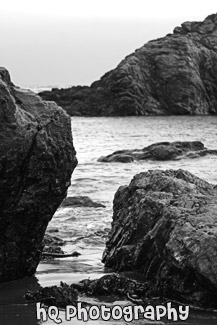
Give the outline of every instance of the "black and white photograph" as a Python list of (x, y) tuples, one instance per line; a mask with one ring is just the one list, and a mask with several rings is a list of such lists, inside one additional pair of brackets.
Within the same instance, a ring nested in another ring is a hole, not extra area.
[(189, 325), (217, 325), (217, 5), (216, 1), (175, 0), (6, 0), (0, 4), (0, 325), (65, 325), (86, 323), (90, 325), (164, 325), (168, 324)]

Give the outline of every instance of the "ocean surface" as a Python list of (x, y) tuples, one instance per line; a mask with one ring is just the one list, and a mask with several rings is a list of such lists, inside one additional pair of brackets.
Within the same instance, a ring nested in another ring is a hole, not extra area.
[[(83, 279), (99, 277), (112, 270), (105, 269), (101, 261), (107, 235), (111, 226), (112, 216), (112, 203), (114, 195), (118, 187), (129, 183), (134, 174), (152, 169), (185, 169), (206, 180), (217, 185), (217, 156), (209, 156), (193, 159), (186, 159), (174, 161), (162, 162), (144, 161), (128, 163), (103, 163), (97, 162), (97, 158), (111, 153), (116, 150), (125, 149), (140, 149), (153, 143), (164, 141), (191, 141), (195, 140), (202, 141), (207, 148), (217, 149), (217, 116), (167, 116), (165, 117), (125, 117), (107, 118), (101, 117), (97, 118), (73, 117), (72, 122), (73, 139), (79, 163), (72, 176), (71, 185), (68, 190), (68, 196), (88, 196), (93, 200), (104, 204), (106, 208), (67, 207), (58, 209), (48, 227), (47, 232), (61, 238), (65, 241), (64, 251), (68, 253), (76, 251), (82, 254), (77, 257), (71, 257), (49, 261), (42, 261), (39, 265), (35, 277), (27, 278), (9, 283), (0, 285), (0, 325), (32, 325), (37, 324), (34, 304), (26, 304), (23, 296), (27, 290), (36, 290), (40, 286), (59, 285), (60, 281), (68, 283), (77, 282)], [(194, 312), (190, 310), (190, 317), (184, 324), (200, 324), (208, 325), (217, 323), (217, 314), (211, 313)], [(62, 311), (63, 324), (76, 324), (81, 322), (75, 320), (68, 322), (64, 319)], [(104, 323), (103, 321), (90, 321), (89, 323), (99, 324)], [(51, 319), (44, 324), (55, 324)], [(100, 304), (104, 301), (95, 300), (95, 304)], [(125, 306), (127, 301), (117, 302)], [(108, 325), (115, 322), (107, 321)], [(110, 304), (117, 304), (114, 300)], [(183, 324), (180, 320), (177, 324)], [(124, 320), (119, 323), (125, 324)]]

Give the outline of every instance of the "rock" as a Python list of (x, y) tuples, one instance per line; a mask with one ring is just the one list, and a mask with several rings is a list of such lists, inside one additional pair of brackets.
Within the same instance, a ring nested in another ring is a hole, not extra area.
[(98, 116), (118, 116), (141, 115), (183, 115), (187, 114), (196, 115), (217, 114), (217, 14), (208, 16), (203, 22), (184, 22), (181, 27), (176, 27), (173, 33), (166, 36), (149, 42), (128, 56), (114, 69), (102, 76), (100, 80), (96, 81), (89, 87), (85, 86), (83, 87), (79, 86), (66, 89), (54, 89), (40, 93), (43, 99), (56, 101), (62, 107), (71, 115)]
[(45, 259), (47, 259), (47, 257), (53, 257), (53, 254), (64, 254), (64, 250), (63, 252), (62, 247), (64, 245), (64, 241), (61, 238), (52, 236), (47, 234), (45, 234), (43, 241), (44, 246), (42, 254), (42, 258)]
[(122, 275), (116, 274), (109, 274), (97, 279), (93, 280), (87, 279), (83, 280), (76, 284), (76, 282), (70, 286), (75, 289), (80, 293), (90, 296), (98, 297), (103, 296), (107, 296), (111, 297), (112, 295), (123, 299), (131, 299), (131, 296), (136, 296), (142, 298), (145, 303), (145, 298), (149, 289), (150, 289), (147, 282), (142, 283)]
[(135, 271), (140, 272), (156, 291), (162, 296), (185, 303), (208, 308), (217, 308), (217, 205), (217, 191), (214, 186), (186, 171), (180, 169), (163, 171), (157, 170), (140, 173), (133, 178), (129, 186), (120, 187), (115, 195), (112, 227), (103, 256), (103, 261), (106, 267), (110, 267), (117, 271)]
[(71, 124), (71, 119), (65, 112), (54, 103), (44, 101), (29, 90), (24, 90), (14, 86), (6, 69), (0, 68), (0, 75), (0, 227), (1, 231), (0, 244), (0, 282), (9, 281), (28, 275), (34, 274), (40, 259), (43, 247), (42, 242), (47, 225), (56, 210), (66, 195), (67, 188), (70, 184), (71, 175), (77, 163), (76, 154), (72, 143)]
[(50, 235), (46, 233), (43, 239), (44, 250), (46, 247), (59, 246), (63, 246), (65, 241), (60, 238), (52, 235)]
[(92, 201), (89, 197), (85, 196), (72, 196), (74, 197), (69, 197), (65, 198), (61, 205), (63, 207), (67, 207), (71, 206), (78, 207), (92, 207), (96, 208), (100, 207), (105, 208), (105, 205), (101, 204), (102, 203)]
[(42, 259), (45, 260), (53, 258), (60, 258), (73, 257), (77, 257), (81, 255), (79, 252), (75, 251), (71, 253), (67, 254), (62, 250), (62, 246), (66, 243), (61, 238), (52, 236), (46, 233), (43, 240), (44, 248), (42, 254)]
[(54, 286), (46, 287), (42, 288), (35, 292), (27, 292), (25, 296), (26, 300), (32, 302), (42, 302), (49, 306), (50, 305), (54, 305), (61, 308), (61, 307), (64, 308), (68, 305), (72, 305), (76, 306), (76, 305), (78, 298), (78, 292), (70, 286), (62, 282), (61, 282), (60, 286)]
[(131, 162), (135, 160), (157, 160), (161, 161), (177, 159), (186, 158), (196, 158), (210, 154), (217, 155), (217, 150), (208, 149), (204, 147), (204, 144), (199, 141), (178, 141), (174, 142), (162, 142), (153, 144), (142, 149), (126, 150), (121, 150), (117, 151), (107, 156), (98, 158), (98, 162)]
[[(168, 302), (169, 299), (153, 295), (153, 291), (149, 286), (147, 282), (141, 282), (131, 279), (126, 276), (117, 274), (107, 274), (100, 278), (94, 280), (86, 279), (79, 282), (68, 285), (65, 283), (61, 282), (59, 286), (44, 287), (34, 292), (28, 291), (25, 295), (25, 299), (29, 302), (41, 302), (48, 306), (53, 304), (59, 308), (65, 308), (68, 304), (76, 306), (79, 301), (82, 307), (86, 307), (95, 306), (96, 301), (101, 301), (100, 305), (105, 305), (102, 301), (108, 302), (108, 297), (110, 307), (112, 301), (125, 301), (125, 306), (130, 306), (134, 309), (135, 305), (138, 305), (146, 310), (146, 307), (151, 306), (155, 307), (158, 305), (164, 306), (170, 309), (172, 304), (177, 310), (178, 315), (177, 301), (172, 301)], [(197, 309), (205, 311), (205, 308), (200, 308), (190, 305), (190, 309)], [(92, 304), (86, 297), (93, 297), (94, 299)], [(149, 322), (144, 320), (144, 324), (155, 324), (153, 321)], [(156, 324), (165, 324), (161, 322), (157, 321)], [(214, 310), (209, 308), (209, 313)], [(137, 320), (136, 324), (141, 324)], [(151, 292), (153, 296), (149, 296)], [(168, 307), (169, 303), (170, 307)]]
[[(45, 287), (34, 292), (29, 291), (26, 295), (26, 299), (30, 301), (45, 301), (47, 305), (54, 304), (58, 307), (65, 307), (69, 302), (69, 297), (74, 304), (78, 299), (78, 293), (83, 296), (92, 297), (98, 298), (99, 297), (106, 297), (106, 296), (115, 298), (128, 300), (132, 301), (134, 299), (136, 303), (140, 297), (141, 299), (139, 302), (146, 304), (149, 300), (147, 297), (147, 292), (149, 288), (148, 284), (144, 283), (138, 282), (122, 275), (114, 274), (109, 274), (95, 280), (85, 279), (78, 283), (74, 283), (70, 285), (61, 282), (60, 286)], [(136, 297), (138, 298), (136, 301)]]
[(140, 283), (136, 281), (122, 275), (114, 274), (109, 274), (95, 280), (85, 279), (78, 283), (74, 283), (70, 285), (61, 282), (60, 286), (56, 286), (46, 287), (40, 289), (34, 292), (29, 291), (25, 296), (26, 300), (34, 302), (40, 301), (44, 302), (48, 305), (54, 304), (58, 307), (63, 307), (63, 308), (69, 304), (69, 297), (74, 305), (77, 301), (80, 294), (83, 298), (84, 296), (97, 298), (102, 297), (107, 297), (111, 298), (113, 295), (113, 299), (123, 299), (132, 301), (134, 299), (136, 302), (136, 298), (130, 298), (133, 297), (144, 297), (140, 301), (142, 304), (147, 302), (146, 295), (148, 287), (146, 283)]
[[(105, 157), (103, 156), (101, 157), (96, 161), (101, 162), (114, 162), (129, 163), (134, 161), (133, 152), (134, 151), (124, 150), (120, 153), (120, 151), (117, 151), (112, 154)], [(126, 155), (125, 153), (126, 151)]]

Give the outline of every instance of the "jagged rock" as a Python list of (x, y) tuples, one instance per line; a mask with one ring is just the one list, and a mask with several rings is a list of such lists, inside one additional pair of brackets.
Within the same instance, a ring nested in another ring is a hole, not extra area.
[[(130, 301), (129, 305), (139, 305), (145, 307), (148, 305), (154, 305), (152, 306), (161, 305), (166, 306), (168, 302), (168, 298), (159, 296), (157, 291), (153, 290), (148, 282), (143, 282), (129, 278), (128, 276), (116, 274), (107, 274), (98, 279), (91, 280), (86, 278), (78, 283), (72, 283), (71, 285), (61, 282), (59, 286), (44, 287), (36, 291), (28, 291), (25, 295), (25, 299), (29, 302), (41, 302), (48, 306), (50, 305), (54, 305), (61, 308), (65, 308), (68, 304), (76, 306), (79, 301), (83, 307), (94, 305), (85, 297), (92, 297), (100, 301), (104, 300), (106, 301), (105, 297), (108, 297), (114, 301), (121, 300)], [(190, 309), (197, 309), (210, 312), (216, 310), (213, 308), (206, 308), (190, 305)], [(171, 301), (174, 305), (174, 307), (178, 305), (179, 301)], [(216, 306), (216, 302), (214, 300), (212, 306)], [(157, 324), (161, 324), (161, 322), (157, 322)], [(154, 322), (150, 323), (154, 325)]]
[(169, 160), (185, 158), (196, 158), (210, 154), (217, 155), (217, 150), (205, 148), (203, 144), (199, 141), (179, 141), (175, 142), (162, 142), (153, 144), (142, 149), (126, 150), (121, 150), (117, 151), (107, 156), (101, 157), (97, 160), (100, 162), (121, 162), (125, 163), (134, 161), (135, 160)]
[(25, 296), (27, 300), (32, 301), (44, 301), (47, 305), (55, 303), (56, 306), (61, 307), (65, 307), (69, 302), (69, 296), (74, 304), (78, 299), (78, 294), (95, 297), (103, 297), (107, 296), (121, 299), (135, 300), (141, 298), (140, 302), (144, 303), (147, 302), (147, 293), (149, 289), (149, 285), (145, 282), (145, 283), (138, 282), (122, 275), (114, 274), (109, 274), (97, 279), (92, 280), (88, 279), (84, 279), (78, 283), (74, 283), (70, 285), (61, 282), (59, 286), (44, 287), (35, 292), (28, 292)]
[(105, 205), (102, 204), (98, 202), (95, 202), (88, 197), (86, 196), (72, 196), (74, 197), (69, 197), (65, 198), (61, 205), (63, 207), (67, 207), (71, 206), (78, 207), (93, 207), (95, 208), (100, 207), (105, 208)]
[(184, 170), (169, 170), (164, 171), (156, 170), (137, 174), (128, 186), (120, 187), (115, 195), (112, 227), (103, 256), (104, 265), (118, 271), (134, 270), (142, 273), (160, 295), (172, 299), (204, 307), (217, 307), (217, 204), (217, 192), (214, 186)]
[(175, 28), (173, 33), (166, 36), (149, 42), (125, 58), (115, 69), (108, 72), (89, 87), (73, 87), (66, 89), (54, 89), (40, 93), (43, 99), (48, 100), (54, 100), (61, 106), (71, 115), (106, 116), (153, 115), (178, 115), (191, 114), (196, 115), (217, 114), (217, 14), (208, 16), (203, 22), (187, 22)]
[(72, 284), (71, 287), (81, 293), (83, 293), (89, 296), (99, 297), (100, 296), (115, 296), (119, 298), (132, 299), (136, 297), (141, 298), (145, 302), (147, 294), (150, 289), (148, 282), (139, 282), (122, 275), (116, 274), (109, 274), (97, 279), (93, 280), (87, 279), (83, 280), (76, 284), (76, 283)]
[(42, 288), (35, 292), (27, 292), (25, 296), (26, 300), (33, 302), (42, 302), (46, 304), (47, 305), (55, 305), (55, 306), (64, 308), (68, 305), (76, 305), (78, 298), (78, 292), (70, 286), (62, 282), (61, 282), (60, 286), (54, 286), (46, 287)]
[(0, 227), (1, 231), (0, 242), (0, 282), (12, 280), (34, 273), (39, 262), (43, 247), (42, 242), (47, 225), (56, 210), (66, 195), (67, 188), (70, 184), (71, 174), (77, 163), (76, 154), (72, 143), (71, 124), (71, 119), (65, 112), (54, 103), (45, 102), (31, 91), (18, 88), (14, 86), (6, 69), (0, 68), (0, 75)]

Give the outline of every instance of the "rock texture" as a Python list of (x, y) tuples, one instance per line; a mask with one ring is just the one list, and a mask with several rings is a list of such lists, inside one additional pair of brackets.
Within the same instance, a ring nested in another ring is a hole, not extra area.
[[(55, 286), (42, 288), (35, 292), (28, 292), (25, 296), (26, 299), (33, 302), (42, 301), (46, 301), (46, 304), (53, 304), (56, 298), (55, 306), (62, 307), (66, 307), (69, 303), (68, 298), (73, 296), (72, 302), (77, 302), (78, 298), (78, 292), (84, 299), (84, 295), (88, 297), (109, 297), (114, 299), (125, 299), (138, 301), (144, 304), (151, 301), (146, 296), (148, 286), (147, 283), (141, 283), (135, 280), (130, 279), (124, 276), (116, 274), (109, 274), (95, 280), (85, 279), (77, 283), (73, 283), (70, 285), (61, 282), (59, 287)], [(77, 292), (77, 297), (73, 295)], [(139, 300), (142, 295), (143, 300)]]
[(217, 13), (209, 16), (202, 22), (185, 22), (181, 26), (175, 28), (173, 33), (161, 38), (149, 42), (124, 59), (115, 69), (110, 71), (103, 76), (89, 87), (72, 87), (68, 89), (54, 89), (50, 92), (48, 91), (40, 93), (43, 99), (56, 101), (61, 106), (71, 115), (105, 116), (154, 115), (215, 114), (217, 113)]
[(143, 274), (147, 282), (152, 283), (152, 287), (158, 294), (168, 298), (203, 307), (217, 307), (217, 190), (210, 184), (184, 170), (169, 170), (163, 171), (156, 170), (137, 174), (128, 186), (120, 187), (114, 198), (114, 210), (112, 227), (103, 257), (103, 261), (106, 266), (118, 271), (137, 271)]
[(77, 163), (76, 156), (72, 141), (70, 117), (54, 103), (45, 102), (32, 92), (15, 87), (10, 80), (9, 72), (5, 68), (0, 68), (0, 227), (1, 231), (0, 242), (0, 282), (13, 280), (23, 276), (34, 273), (39, 262), (43, 246), (42, 242), (47, 225), (56, 210), (66, 195), (67, 188), (70, 184), (71, 174)]
[(61, 282), (59, 287), (57, 286), (44, 287), (35, 292), (30, 292), (30, 291), (26, 293), (25, 297), (27, 301), (36, 302), (41, 302), (47, 305), (56, 306), (61, 308), (65, 308), (67, 305), (71, 305), (76, 306), (76, 305), (78, 301), (78, 292), (70, 286), (62, 282)]
[(177, 141), (175, 142), (162, 142), (153, 144), (142, 149), (126, 150), (121, 150), (117, 151), (107, 156), (101, 157), (97, 160), (100, 162), (116, 162), (127, 163), (132, 162), (135, 160), (155, 160), (162, 161), (186, 158), (196, 158), (210, 154), (217, 155), (217, 150), (213, 149), (208, 149), (204, 147), (204, 144), (199, 141)]

